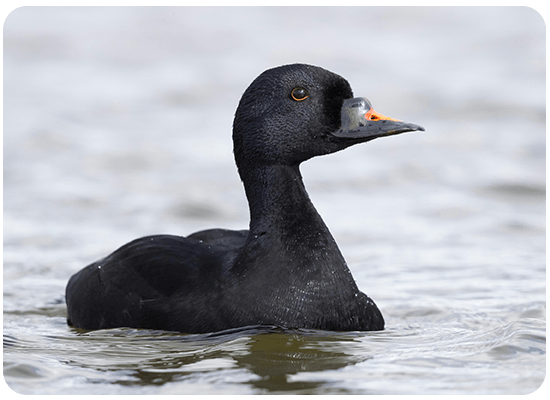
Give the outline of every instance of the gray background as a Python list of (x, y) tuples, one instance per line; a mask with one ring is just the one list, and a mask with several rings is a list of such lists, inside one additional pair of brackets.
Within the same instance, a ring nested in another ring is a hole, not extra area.
[(299, 62), (322, 66), (349, 79), (356, 96), (366, 96), (380, 113), (425, 126), (426, 131), (386, 138), (307, 162), (302, 169), (309, 194), (338, 242), (359, 285), (381, 308), (387, 320), (386, 336), (361, 336), (355, 346), (341, 352), (370, 359), (341, 369), (288, 373), (285, 381), (270, 392), (299, 393), (289, 381), (312, 382), (312, 393), (459, 393), (527, 393), (537, 388), (544, 376), (545, 300), (545, 25), (540, 15), (531, 8), (346, 8), (45, 8), (18, 8), (7, 17), (4, 26), (4, 330), (14, 345), (4, 349), (4, 377), (18, 393), (82, 392), (99, 393), (217, 392), (264, 393), (249, 375), (231, 375), (248, 369), (227, 366), (222, 359), (213, 356), (206, 383), (173, 367), (180, 380), (159, 386), (119, 384), (121, 371), (135, 371), (147, 356), (145, 349), (135, 348), (137, 360), (106, 370), (96, 367), (114, 355), (100, 350), (113, 345), (113, 334), (106, 332), (92, 348), (65, 325), (64, 287), (71, 274), (136, 237), (159, 233), (185, 235), (208, 227), (247, 228), (249, 211), (232, 157), (231, 128), (233, 114), (242, 92), (260, 72), (277, 65)]

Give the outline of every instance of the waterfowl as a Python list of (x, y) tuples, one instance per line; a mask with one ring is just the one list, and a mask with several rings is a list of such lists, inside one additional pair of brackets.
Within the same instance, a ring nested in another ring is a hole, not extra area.
[(409, 131), (424, 131), (421, 126), (392, 119), (375, 112), (367, 98), (354, 98), (350, 84), (342, 77), (319, 67), (302, 64), (293, 64), (267, 70), (254, 80), (244, 93), (236, 111), (233, 127), (234, 157), (249, 202), (250, 218), (249, 230), (236, 231), (220, 229), (201, 231), (188, 236), (156, 235), (137, 239), (123, 246), (108, 256), (86, 267), (71, 277), (66, 288), (67, 320), (69, 325), (87, 330), (121, 327), (143, 328), (192, 333), (205, 333), (252, 325), (273, 325), (285, 327), (340, 331), (371, 331), (384, 329), (384, 318), (375, 303), (358, 288), (334, 239), (310, 200), (303, 183), (299, 168), (301, 163), (313, 157), (336, 152), (356, 144)]

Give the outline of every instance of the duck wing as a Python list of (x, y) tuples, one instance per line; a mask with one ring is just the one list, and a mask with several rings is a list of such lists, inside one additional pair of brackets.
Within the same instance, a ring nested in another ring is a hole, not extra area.
[(200, 241), (224, 250), (236, 250), (244, 245), (248, 236), (249, 230), (238, 230), (212, 229), (196, 232), (186, 237)]
[(69, 325), (89, 330), (110, 328), (123, 326), (127, 327), (165, 329), (166, 327), (152, 324), (152, 305), (162, 303), (173, 306), (171, 299), (192, 298), (194, 294), (213, 290), (211, 282), (217, 282), (221, 273), (223, 254), (218, 248), (195, 239), (169, 235), (156, 235), (137, 239), (123, 246), (105, 258), (88, 266), (71, 277), (66, 289), (66, 296)]

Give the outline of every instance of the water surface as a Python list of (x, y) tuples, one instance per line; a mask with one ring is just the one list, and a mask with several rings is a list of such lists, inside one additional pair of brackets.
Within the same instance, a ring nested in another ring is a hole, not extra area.
[[(310, 8), (306, 9), (76, 8), (21, 8), (9, 15), (4, 25), (4, 379), (14, 392), (30, 394), (522, 394), (535, 392), (545, 378), (546, 297), (545, 244), (545, 30), (542, 18), (530, 8)], [(357, 96), (367, 96), (378, 112), (425, 126), (427, 130), (378, 140), (305, 163), (302, 170), (310, 196), (339, 244), (360, 288), (375, 300), (387, 320), (385, 332), (288, 331), (278, 327), (253, 327), (213, 334), (195, 335), (127, 329), (86, 332), (67, 327), (64, 288), (70, 275), (136, 237), (160, 233), (184, 235), (210, 227), (247, 228), (248, 208), (232, 157), (231, 126), (233, 113), (244, 88), (264, 69), (294, 61), (320, 65), (348, 78)]]

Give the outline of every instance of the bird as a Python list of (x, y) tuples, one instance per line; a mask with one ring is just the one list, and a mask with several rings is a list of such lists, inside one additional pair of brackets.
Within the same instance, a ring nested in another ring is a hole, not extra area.
[(142, 237), (124, 245), (106, 257), (85, 267), (69, 279), (65, 293), (68, 326), (88, 330), (130, 328), (161, 330), (193, 334), (216, 332), (249, 326), (266, 325), (286, 328), (334, 331), (379, 331), (385, 328), (383, 315), (372, 299), (359, 289), (335, 240), (311, 201), (304, 185), (300, 169), (300, 164), (313, 157), (334, 153), (354, 145), (406, 132), (424, 131), (424, 127), (390, 118), (374, 111), (371, 103), (365, 97), (354, 97), (350, 84), (342, 77), (321, 67), (305, 64), (289, 64), (266, 70), (257, 77), (243, 93), (235, 113), (232, 133), (235, 161), (249, 205), (250, 221), (248, 230), (208, 229), (185, 236), (157, 235)]

